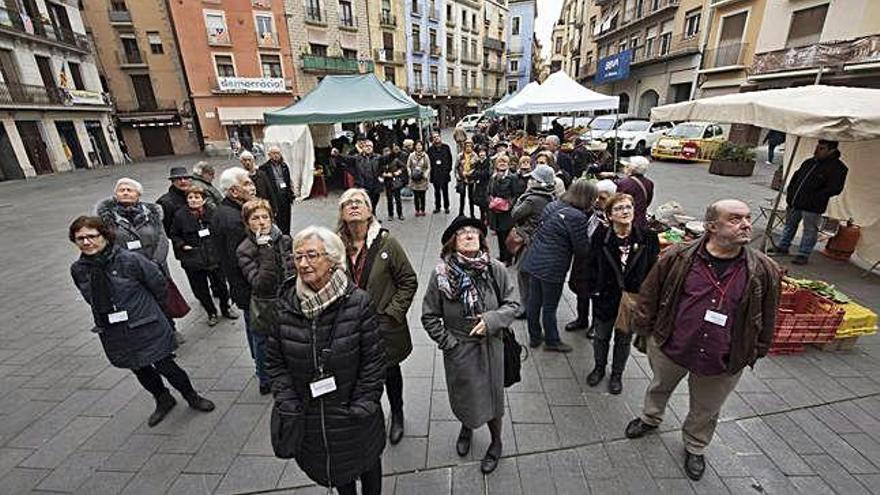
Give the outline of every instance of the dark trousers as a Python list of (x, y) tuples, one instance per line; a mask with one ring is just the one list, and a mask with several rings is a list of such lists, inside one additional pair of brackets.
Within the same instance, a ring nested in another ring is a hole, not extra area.
[(164, 384), (162, 378), (163, 377), (177, 390), (185, 397), (195, 394), (195, 391), (189, 378), (186, 372), (175, 363), (173, 356), (170, 355), (148, 366), (132, 370), (143, 387), (157, 398), (168, 393), (168, 390)]
[(448, 182), (442, 183), (433, 183), (434, 195), (434, 212), (440, 211), (441, 207), (441, 195), (442, 197), (443, 205), (443, 209), (448, 210), (449, 208), (449, 200)]
[(385, 191), (387, 202), (388, 217), (393, 218), (394, 216), (394, 207), (396, 206), (397, 217), (402, 217), (402, 208), (401, 189), (390, 186), (386, 186)]
[(503, 262), (507, 262), (512, 261), (512, 256), (508, 250), (506, 246), (506, 239), (510, 231), (510, 229), (506, 230), (495, 230), (498, 238), (499, 260)]
[(399, 364), (389, 365), (386, 369), (386, 378), (385, 387), (389, 402), (392, 415), (397, 414), (402, 414), (403, 410), (403, 381), (401, 369)]
[(458, 215), (460, 216), (464, 215), (464, 209), (466, 204), (469, 205), (470, 217), (475, 218), (474, 214), (475, 210), (474, 197), (474, 192), (475, 184), (471, 183), (463, 183), (458, 187), (459, 195), (459, 211)]
[(379, 204), (381, 194), (381, 190), (372, 191), (374, 190), (368, 190), (367, 193), (370, 200), (372, 209), (374, 214), (379, 206)]
[[(381, 459), (379, 459), (373, 467), (359, 476), (361, 483), (361, 495), (381, 495), (382, 476)], [(336, 487), (337, 491), (339, 495), (357, 495), (356, 484), (354, 480), (345, 485)]]
[[(212, 292), (219, 300), (220, 308), (224, 313), (228, 312), (229, 306), (229, 294), (227, 289), (226, 282), (219, 268), (214, 270), (184, 269), (192, 291), (198, 300), (209, 315), (217, 315), (217, 309), (211, 296)], [(209, 289), (209, 280), (210, 282), (210, 292)]]
[(580, 291), (576, 293), (577, 298), (576, 309), (577, 313), (576, 317), (576, 321), (580, 322), (585, 327), (589, 324), (590, 312), (590, 297), (585, 292), (587, 291)]
[(595, 366), (602, 369), (606, 368), (611, 339), (613, 334), (614, 341), (612, 363), (612, 375), (622, 375), (626, 365), (630, 352), (630, 346), (632, 339), (632, 333), (615, 331), (614, 326), (614, 320), (595, 320), (593, 326), (595, 333), (593, 341), (594, 357)]
[(269, 383), (269, 378), (265, 369), (266, 347), (267, 339), (265, 335), (253, 331), (251, 327), (250, 314), (250, 310), (243, 310), (246, 330), (246, 337), (248, 342), (250, 353), (255, 363), (255, 372), (260, 384), (264, 384)]
[(771, 163), (774, 161), (775, 149), (778, 145), (776, 143), (772, 143), (768, 142), (768, 159), (767, 161)]
[(528, 329), (531, 343), (539, 343), (543, 340), (546, 344), (553, 345), (560, 343), (556, 313), (564, 285), (563, 283), (547, 282), (530, 275), (529, 280), (529, 300), (527, 310)]
[(415, 212), (424, 212), (426, 205), (426, 191), (413, 190)]

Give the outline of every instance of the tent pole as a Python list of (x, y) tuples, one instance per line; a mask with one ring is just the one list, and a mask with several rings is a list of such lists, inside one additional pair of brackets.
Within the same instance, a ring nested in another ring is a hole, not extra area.
[(762, 252), (766, 252), (768, 247), (768, 240), (770, 245), (772, 242), (772, 231), (781, 200), (784, 191), (793, 167), (793, 162), (801, 140), (801, 136), (796, 136), (796, 138), (780, 188), (778, 192), (768, 219), (767, 227), (764, 233), (764, 237), (761, 248)]

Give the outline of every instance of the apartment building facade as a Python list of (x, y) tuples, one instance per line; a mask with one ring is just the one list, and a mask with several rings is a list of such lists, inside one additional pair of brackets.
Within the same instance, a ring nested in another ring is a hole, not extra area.
[(85, 32), (80, 14), (75, 5), (59, 1), (33, 0), (15, 1), (7, 0), (0, 8), (0, 180), (19, 179), (38, 175), (119, 163), (122, 158), (113, 127), (110, 104), (104, 95), (93, 54), (93, 46)]
[(405, 0), (405, 32), (404, 36), (405, 66), (408, 93), (424, 104), (437, 104), (437, 98), (448, 94), (449, 83), (446, 79), (446, 59), (443, 52), (446, 28), (443, 22), (444, 1), (420, 0)]
[(554, 25), (551, 36), (551, 56), (549, 62), (549, 70), (551, 73), (563, 70), (563, 66), (564, 62), (567, 57), (567, 47), (564, 43), (566, 30), (564, 18), (560, 17)]
[(513, 93), (526, 86), (532, 79), (534, 65), (533, 60), (536, 53), (535, 46), (535, 21), (537, 14), (536, 0), (511, 0), (509, 4), (509, 13), (507, 25), (507, 51), (506, 92)]
[(407, 42), (406, 35), (407, 31), (406, 0), (367, 0), (367, 16), (369, 20), (369, 34), (376, 74), (380, 79), (389, 81), (403, 89), (407, 88), (406, 46)]
[(646, 118), (654, 106), (686, 100), (691, 97), (693, 85), (698, 75), (700, 36), (705, 24), (703, 0), (593, 0), (600, 11), (599, 17), (587, 21), (586, 28), (595, 47), (597, 63), (594, 72), (590, 65), (580, 74), (587, 73), (581, 78), (599, 92), (620, 96), (620, 113)]
[(87, 31), (94, 41), (99, 71), (110, 94), (114, 110), (117, 136), (132, 159), (156, 156), (194, 153), (200, 151), (196, 124), (170, 16), (164, 2), (141, 2), (134, 0), (95, 0), (81, 3), (81, 14)]
[[(506, 29), (511, 18), (506, 0), (484, 0), (482, 12), (482, 63), (481, 67), (482, 77), (482, 95), (481, 108), (490, 106), (507, 92), (507, 61), (506, 48), (510, 38), (504, 35), (510, 30)], [(531, 47), (528, 43), (530, 52)]]

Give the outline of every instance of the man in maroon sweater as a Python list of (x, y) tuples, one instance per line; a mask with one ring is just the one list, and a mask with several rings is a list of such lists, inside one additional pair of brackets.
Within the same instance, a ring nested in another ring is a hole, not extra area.
[(647, 354), (654, 375), (646, 391), (642, 415), (627, 424), (625, 433), (628, 438), (636, 438), (656, 429), (662, 421), (669, 397), (683, 378), (688, 375), (690, 406), (681, 430), (686, 451), (684, 467), (690, 479), (699, 480), (705, 469), (704, 452), (712, 438), (722, 406), (739, 381), (744, 366), (753, 366), (758, 358), (765, 356), (772, 342), (779, 294), (780, 273), (777, 265), (762, 253), (748, 246), (752, 236), (750, 210), (746, 204), (737, 200), (720, 200), (709, 206), (705, 218), (706, 235), (704, 239), (673, 248), (658, 261), (641, 286), (639, 304), (635, 312), (634, 330), (647, 338)]

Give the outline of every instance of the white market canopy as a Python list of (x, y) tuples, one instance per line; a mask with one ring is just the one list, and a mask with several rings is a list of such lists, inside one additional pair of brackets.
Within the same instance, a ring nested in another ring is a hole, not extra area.
[(575, 81), (563, 71), (557, 71), (549, 76), (542, 84), (531, 83), (502, 105), (498, 105), (494, 110), (500, 114), (551, 114), (594, 111), (599, 110), (616, 110), (619, 105), (619, 97), (605, 95), (588, 89)]
[(835, 86), (814, 85), (800, 87), (739, 93), (701, 99), (656, 107), (651, 110), (651, 119), (657, 121), (709, 121), (748, 124), (763, 128), (774, 129), (797, 136), (840, 141), (859, 141), (880, 138), (880, 90), (875, 89)]

